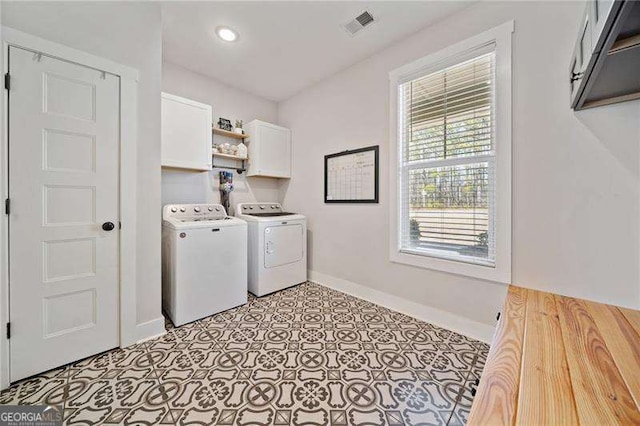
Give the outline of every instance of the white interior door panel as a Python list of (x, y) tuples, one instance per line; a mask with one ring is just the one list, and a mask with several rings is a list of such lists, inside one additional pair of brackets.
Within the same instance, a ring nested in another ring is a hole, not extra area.
[[(11, 382), (118, 346), (119, 218), (119, 77), (110, 74), (17, 48), (9, 49), (9, 66), (12, 82), (9, 98), (9, 196), (11, 200), (9, 223), (11, 354)], [(103, 222), (114, 224), (113, 230), (103, 230)]]

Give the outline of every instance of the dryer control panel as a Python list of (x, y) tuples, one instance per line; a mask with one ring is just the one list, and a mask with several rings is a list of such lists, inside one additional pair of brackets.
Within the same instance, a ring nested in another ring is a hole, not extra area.
[(283, 211), (282, 206), (278, 203), (242, 203), (240, 205), (242, 214), (261, 213), (282, 213)]
[(286, 216), (294, 214), (294, 213), (284, 211), (282, 207), (279, 203), (243, 203), (239, 205), (240, 212), (245, 215), (260, 217), (271, 217)]

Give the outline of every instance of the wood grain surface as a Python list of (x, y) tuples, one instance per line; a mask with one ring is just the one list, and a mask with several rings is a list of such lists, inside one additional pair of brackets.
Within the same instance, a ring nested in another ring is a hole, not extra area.
[(525, 324), (526, 303), (527, 291), (518, 287), (510, 287), (500, 321), (499, 321), (494, 339), (493, 345), (501, 349), (498, 351), (490, 350), (484, 370), (491, 374), (483, 374), (472, 408), (467, 425), (488, 425), (513, 424), (515, 420), (520, 376), (520, 370)]
[[(522, 368), (516, 424), (554, 425), (577, 424), (577, 417), (560, 324), (557, 312), (555, 299), (552, 294), (540, 292), (529, 292), (527, 299), (526, 332), (524, 344)], [(554, 344), (538, 344), (541, 342), (558, 342)]]
[(607, 305), (591, 302), (585, 302), (586, 307), (594, 320), (629, 390), (635, 402), (636, 408), (640, 409), (640, 337), (621, 311), (615, 306)]
[(640, 311), (636, 310), (633, 310), (625, 308), (618, 308), (620, 312), (624, 315), (628, 322), (629, 322), (636, 332), (636, 333), (640, 335)]
[(628, 389), (598, 328), (586, 308), (584, 301), (566, 297), (556, 296), (559, 310), (560, 322), (563, 329), (563, 340), (565, 345), (579, 419), (582, 424), (596, 424), (600, 425), (623, 424), (640, 424), (640, 414), (637, 409)]
[(503, 310), (472, 407), (467, 425), (640, 425), (640, 311), (576, 299), (518, 287), (510, 286)]

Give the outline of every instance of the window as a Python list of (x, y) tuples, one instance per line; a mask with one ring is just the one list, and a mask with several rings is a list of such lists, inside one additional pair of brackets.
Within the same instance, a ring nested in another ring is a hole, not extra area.
[(396, 261), (504, 282), (510, 282), (510, 161), (510, 35), (514, 24), (509, 23), (391, 73), (393, 151), (394, 189), (393, 194), (391, 259)]

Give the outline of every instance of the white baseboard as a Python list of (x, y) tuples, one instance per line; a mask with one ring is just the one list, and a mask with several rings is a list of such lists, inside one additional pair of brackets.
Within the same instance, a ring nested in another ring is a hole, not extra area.
[(138, 324), (136, 328), (137, 338), (137, 343), (141, 343), (161, 336), (166, 333), (165, 326), (165, 320), (163, 316), (159, 316), (161, 317), (142, 323)]
[(308, 275), (310, 281), (368, 301), (415, 318), (447, 329), (483, 342), (491, 343), (495, 327), (482, 323), (445, 311), (417, 303), (359, 284), (315, 271), (309, 270)]

